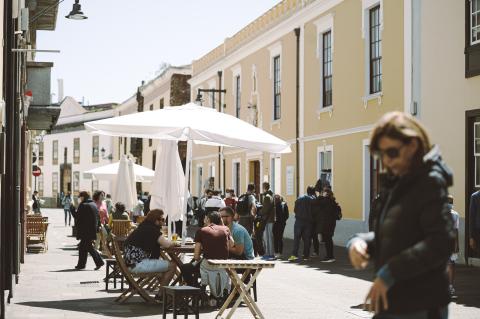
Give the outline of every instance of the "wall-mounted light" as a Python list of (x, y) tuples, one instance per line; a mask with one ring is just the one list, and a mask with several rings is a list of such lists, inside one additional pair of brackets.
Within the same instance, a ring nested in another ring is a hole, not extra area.
[(66, 18), (76, 20), (80, 20), (87, 19), (88, 17), (84, 15), (84, 14), (81, 10), (81, 5), (79, 4), (79, 0), (75, 0), (75, 2), (73, 5), (72, 11), (66, 16)]
[(105, 153), (106, 155), (106, 151), (104, 147), (102, 147), (100, 151), (100, 152), (102, 159), (106, 159), (111, 160), (113, 159), (113, 155), (111, 154), (107, 155), (106, 157)]

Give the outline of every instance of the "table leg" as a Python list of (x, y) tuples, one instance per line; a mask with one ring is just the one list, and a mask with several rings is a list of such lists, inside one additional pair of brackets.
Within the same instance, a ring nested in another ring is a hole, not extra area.
[(234, 305), (228, 314), (226, 318), (231, 318), (234, 312), (242, 300), (245, 301), (246, 304), (255, 318), (264, 318), (263, 314), (260, 311), (258, 307), (253, 299), (250, 294), (249, 291), (259, 274), (262, 268), (256, 270), (247, 285), (240, 279), (236, 273), (236, 271), (231, 269), (227, 269), (234, 284), (234, 288), (239, 292), (240, 296), (236, 301)]

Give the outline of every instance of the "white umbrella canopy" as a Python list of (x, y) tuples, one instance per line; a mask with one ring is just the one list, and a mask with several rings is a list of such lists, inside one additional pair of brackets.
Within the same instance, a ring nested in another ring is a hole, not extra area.
[(84, 123), (86, 130), (100, 134), (114, 136), (183, 140), (190, 140), (211, 145), (221, 145), (275, 153), (287, 153), (291, 152), (289, 144), (267, 132), (231, 115), (219, 112), (212, 108), (204, 107), (191, 103), (182, 106), (170, 107), (154, 111), (137, 113)]
[[(117, 176), (119, 171), (120, 161), (115, 163), (114, 163), (95, 168), (84, 172), (85, 173), (92, 174), (93, 178), (99, 179), (114, 180)], [(147, 167), (141, 166), (133, 163), (134, 174), (136, 182), (150, 182), (153, 180), (155, 172)]]
[(113, 195), (113, 200), (116, 202), (123, 202), (128, 210), (132, 210), (137, 203), (136, 188), (135, 179), (133, 171), (133, 162), (124, 155), (123, 155), (119, 163), (118, 171), (116, 180), (115, 191)]
[(157, 151), (155, 176), (151, 186), (151, 192), (150, 209), (161, 208), (169, 219), (170, 222), (181, 220), (183, 216), (182, 212), (184, 200), (185, 181), (185, 177), (178, 151), (177, 141), (163, 140), (158, 144)]

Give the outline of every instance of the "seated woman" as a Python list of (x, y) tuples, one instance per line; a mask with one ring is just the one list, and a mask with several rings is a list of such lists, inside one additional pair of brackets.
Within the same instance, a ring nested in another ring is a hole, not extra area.
[(109, 215), (109, 220), (108, 224), (111, 229), (112, 225), (113, 220), (130, 220), (129, 215), (126, 211), (126, 209), (125, 205), (121, 202), (117, 202), (115, 205), (115, 209), (113, 210), (112, 214)]
[(164, 273), (160, 281), (161, 286), (168, 286), (173, 277), (175, 272), (175, 265), (171, 262), (165, 260), (159, 259), (160, 253), (160, 247), (167, 248), (177, 245), (163, 237), (160, 230), (164, 223), (164, 212), (160, 209), (154, 209), (149, 212), (145, 219), (127, 238), (124, 244), (124, 258), (127, 265), (132, 273), (160, 272)]

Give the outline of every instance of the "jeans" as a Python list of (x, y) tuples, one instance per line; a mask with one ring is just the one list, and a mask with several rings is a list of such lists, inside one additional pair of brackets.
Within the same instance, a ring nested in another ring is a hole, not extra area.
[(303, 251), (303, 257), (308, 258), (310, 254), (311, 231), (311, 222), (297, 219), (296, 218), (294, 226), (294, 245), (292, 255), (299, 257), (298, 254), (300, 243), (300, 239), (302, 239), (304, 244)]
[(89, 252), (92, 257), (97, 267), (103, 265), (104, 263), (100, 255), (94, 247), (93, 248), (92, 240), (87, 240), (81, 239), (79, 246), (79, 256), (78, 260), (77, 267), (84, 268), (85, 268), (87, 260), (88, 254)]
[(68, 217), (68, 225), (71, 225), (72, 213), (71, 215), (70, 209), (65, 208), (64, 210), (65, 220), (65, 225), (67, 225), (67, 215)]
[(273, 227), (274, 223), (267, 222), (265, 228), (263, 236), (263, 241), (265, 248), (265, 255), (268, 256), (274, 256), (275, 250), (274, 252), (273, 235)]
[(143, 259), (141, 262), (136, 264), (135, 267), (131, 268), (131, 272), (136, 273), (158, 272), (165, 272), (167, 271), (169, 266), (169, 262), (164, 260), (156, 259)]
[(283, 250), (283, 235), (286, 224), (284, 223), (275, 222), (273, 226), (274, 247), (275, 254), (276, 253), (282, 254)]
[(427, 310), (413, 313), (405, 314), (379, 314), (374, 316), (373, 319), (448, 319), (448, 305), (440, 308), (431, 310)]
[(333, 245), (332, 234), (322, 233), (322, 240), (325, 244), (326, 250), (326, 258), (332, 259), (334, 258), (333, 251)]

